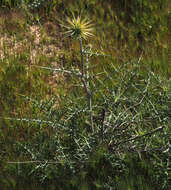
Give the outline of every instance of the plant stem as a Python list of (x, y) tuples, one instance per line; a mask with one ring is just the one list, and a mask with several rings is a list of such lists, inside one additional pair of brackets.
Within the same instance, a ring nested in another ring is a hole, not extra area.
[(82, 78), (85, 78), (85, 72), (84, 59), (84, 52), (82, 42), (82, 38), (80, 37), (79, 39), (80, 47), (81, 61), (81, 68)]
[(80, 46), (81, 64), (81, 78), (85, 92), (86, 92), (88, 103), (88, 108), (90, 116), (90, 121), (92, 129), (92, 132), (94, 132), (93, 117), (92, 102), (92, 95), (89, 89), (89, 84), (87, 80), (87, 72), (88, 72), (87, 70), (85, 75), (85, 71), (84, 56), (84, 52), (82, 43), (82, 39), (80, 36), (79, 40)]

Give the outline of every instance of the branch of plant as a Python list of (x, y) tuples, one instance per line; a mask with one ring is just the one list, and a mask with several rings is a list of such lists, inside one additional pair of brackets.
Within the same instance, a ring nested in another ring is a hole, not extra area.
[[(85, 70), (84, 55), (84, 51), (82, 42), (82, 38), (81, 37), (79, 38), (80, 48), (81, 64), (81, 80), (83, 84), (84, 89), (86, 93), (88, 102), (88, 106), (90, 115), (90, 121), (92, 129), (92, 132), (94, 132), (93, 114), (92, 107), (92, 95), (89, 89), (89, 85), (87, 81), (87, 74), (85, 74)], [(87, 71), (86, 71), (87, 73), (89, 72)]]
[(23, 118), (18, 118), (4, 117), (0, 117), (1, 119), (8, 120), (12, 120), (19, 121), (24, 122), (22, 121), (27, 122), (31, 122), (42, 123), (51, 124), (55, 124), (53, 122), (49, 121), (47, 121), (39, 119)]
[(56, 72), (60, 72), (69, 74), (73, 74), (79, 77), (81, 77), (82, 76), (80, 72), (77, 70), (68, 70), (62, 69), (64, 68), (59, 69), (48, 67), (33, 65), (31, 66), (36, 67), (43, 69), (50, 70)]
[(159, 131), (163, 130), (166, 126), (161, 126), (149, 132), (142, 135), (135, 136), (128, 139), (120, 142), (112, 145), (112, 143), (111, 141), (108, 145), (110, 148), (112, 146), (113, 147), (117, 147), (122, 144), (124, 144), (128, 142), (134, 141), (143, 137), (150, 136)]

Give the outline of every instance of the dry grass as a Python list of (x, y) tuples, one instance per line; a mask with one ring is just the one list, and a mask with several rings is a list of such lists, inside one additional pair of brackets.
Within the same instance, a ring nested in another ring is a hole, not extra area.
[[(0, 35), (0, 60), (6, 59), (10, 56), (19, 56), (26, 53), (29, 57), (29, 62), (24, 64), (35, 65), (42, 65), (50, 67), (59, 67), (57, 62), (59, 54), (61, 53), (62, 45), (59, 29), (57, 24), (47, 21), (43, 25), (37, 24), (27, 24), (27, 18), (20, 12), (10, 12), (9, 14), (1, 12), (0, 17), (0, 28), (1, 26)], [(50, 77), (49, 81), (53, 89), (57, 88), (56, 87), (56, 82), (59, 78), (59, 74), (55, 73)], [(42, 62), (42, 57), (44, 58)]]
[[(10, 56), (18, 57), (24, 57), (20, 63), (23, 64), (27, 67), (28, 88), (30, 97), (35, 96), (31, 89), (32, 79), (31, 77), (33, 72), (37, 72), (40, 69), (34, 66), (42, 66), (60, 68), (59, 59), (59, 55), (63, 54), (65, 50), (63, 43), (61, 39), (61, 35), (58, 24), (47, 21), (43, 25), (32, 23), (34, 24), (28, 24), (27, 21), (28, 18), (24, 18), (24, 16), (20, 13), (13, 13), (15, 17), (9, 16), (5, 14), (0, 16), (0, 64), (7, 63)], [(41, 77), (48, 88), (49, 89), (44, 98), (47, 99), (51, 98), (53, 94), (54, 95), (61, 93), (61, 85), (62, 87), (62, 93), (66, 94), (68, 84), (64, 75), (58, 72), (52, 72), (48, 73), (48, 75), (44, 73), (44, 70), (39, 71), (44, 74)], [(12, 26), (7, 26), (16, 32), (9, 32), (6, 27), (8, 24), (11, 25), (11, 22), (17, 18), (17, 22), (13, 23)], [(23, 105), (23, 109), (22, 107), (23, 113), (20, 114), (24, 116), (24, 112), (28, 112), (28, 116), (30, 113), (27, 109), (28, 105)], [(15, 113), (15, 109), (11, 111), (11, 115), (15, 117), (19, 117)], [(25, 134), (24, 129), (19, 128), (19, 134)], [(21, 31), (17, 29), (18, 25), (24, 26)], [(54, 104), (54, 108), (59, 106), (59, 100)], [(6, 24), (3, 23), (5, 19)], [(21, 24), (20, 21), (20, 16), (21, 18)], [(23, 137), (18, 137), (21, 139)], [(28, 117), (32, 117), (31, 115)]]

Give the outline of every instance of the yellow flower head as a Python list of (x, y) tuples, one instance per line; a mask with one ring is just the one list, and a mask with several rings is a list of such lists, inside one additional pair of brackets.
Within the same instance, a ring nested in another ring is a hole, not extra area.
[(93, 29), (93, 25), (91, 21), (87, 21), (89, 20), (87, 18), (83, 19), (79, 16), (76, 18), (73, 14), (73, 18), (72, 19), (68, 17), (67, 16), (66, 22), (67, 20), (67, 25), (63, 25), (63, 24), (61, 25), (67, 29), (67, 31), (63, 34), (67, 34), (65, 35), (73, 37), (77, 38), (81, 38), (80, 37), (84, 39), (88, 39), (86, 38), (94, 36), (93, 35), (92, 33)]

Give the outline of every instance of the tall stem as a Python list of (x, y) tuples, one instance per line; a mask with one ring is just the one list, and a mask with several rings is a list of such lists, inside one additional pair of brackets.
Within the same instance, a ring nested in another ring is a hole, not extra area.
[(94, 132), (93, 117), (92, 102), (92, 95), (89, 89), (89, 85), (87, 81), (87, 74), (85, 74), (85, 70), (84, 57), (84, 52), (82, 42), (82, 38), (80, 37), (79, 39), (80, 47), (81, 63), (81, 74), (82, 74), (81, 78), (85, 92), (86, 92), (88, 102), (88, 106), (90, 117), (90, 121), (92, 129), (93, 133)]
[(84, 52), (82, 42), (82, 38), (80, 37), (79, 39), (80, 47), (81, 61), (81, 68), (82, 78), (86, 77), (85, 76), (85, 72), (84, 59)]
[(86, 54), (86, 72), (85, 72), (87, 84), (87, 85), (89, 89), (90, 84), (89, 83), (89, 56), (90, 55)]

